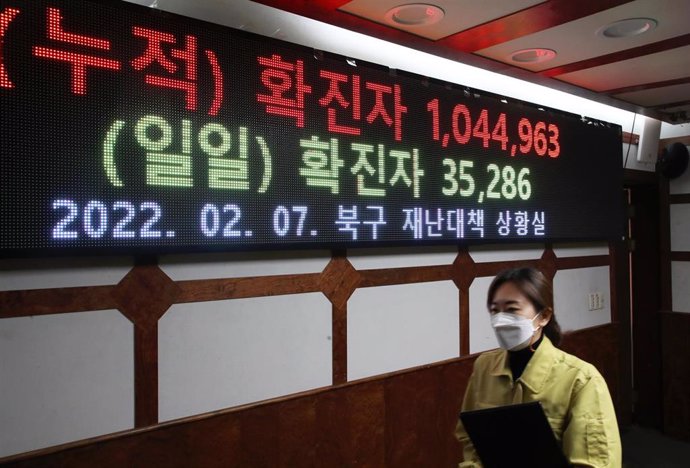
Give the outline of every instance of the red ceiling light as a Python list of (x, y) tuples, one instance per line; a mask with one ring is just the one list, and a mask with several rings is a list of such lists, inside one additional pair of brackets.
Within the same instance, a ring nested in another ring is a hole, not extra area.
[(554, 50), (542, 48), (531, 48), (529, 49), (524, 49), (513, 52), (510, 56), (510, 60), (517, 63), (529, 64), (545, 62), (551, 60), (556, 57), (557, 53)]
[(437, 23), (443, 19), (445, 15), (444, 10), (437, 6), (429, 4), (419, 3), (415, 3), (397, 6), (387, 11), (384, 17), (385, 22), (394, 26), (405, 26), (409, 27), (420, 26), (428, 26)]

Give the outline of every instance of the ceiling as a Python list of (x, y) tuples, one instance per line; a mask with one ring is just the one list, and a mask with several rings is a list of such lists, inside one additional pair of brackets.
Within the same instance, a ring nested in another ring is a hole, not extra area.
[[(543, 85), (620, 108), (654, 117), (672, 124), (690, 121), (690, 0), (509, 0), (418, 0), (253, 0), (265, 5), (460, 62)], [(613, 31), (647, 31), (635, 36), (611, 37), (611, 30), (605, 32), (606, 27), (623, 19), (646, 19), (638, 25), (613, 25)], [(532, 59), (536, 61), (515, 61), (515, 52), (526, 51), (516, 59)], [(548, 49), (542, 53), (530, 49)]]

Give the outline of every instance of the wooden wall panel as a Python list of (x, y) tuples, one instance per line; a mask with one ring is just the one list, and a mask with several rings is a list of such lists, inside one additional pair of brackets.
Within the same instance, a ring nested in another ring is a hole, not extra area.
[(690, 353), (688, 349), (688, 341), (690, 337), (690, 314), (684, 313), (663, 312), (661, 316), (662, 328), (662, 363), (663, 413), (664, 433), (690, 442)]
[(315, 391), (258, 405), (251, 405), (91, 440), (24, 455), (0, 464), (4, 467), (128, 467), (164, 466), (173, 468), (194, 466), (215, 467), (346, 467), (350, 466), (380, 468), (385, 466), (452, 467), (460, 459), (460, 448), (453, 435), (457, 413), (474, 359), (469, 357), (405, 372), (348, 384), (332, 389)]
[[(436, 364), (261, 403), (222, 411), (46, 450), (11, 458), (0, 465), (7, 468), (50, 467), (148, 467), (152, 466), (181, 467), (325, 467), (455, 467), (461, 456), (461, 449), (453, 435), (456, 419), (475, 356), (470, 356)], [(576, 353), (596, 365), (605, 377), (613, 395), (618, 393), (616, 364), (618, 325), (611, 324), (570, 333), (564, 341), (566, 351)], [(685, 325), (690, 329), (690, 319)]]
[(469, 374), (458, 379), (457, 369), (438, 367), (434, 367), (405, 374), (396, 379), (392, 379), (386, 382), (386, 445), (386, 466), (395, 467), (403, 466), (407, 467), (452, 466), (460, 460), (457, 451), (447, 449), (457, 444), (451, 437)]
[(619, 362), (620, 345), (619, 340), (619, 328), (617, 324), (607, 324), (571, 333), (565, 335), (561, 347), (565, 351), (575, 355), (594, 365), (605, 378), (612, 398), (619, 412), (625, 411), (620, 407), (621, 395), (621, 390), (619, 386), (620, 377)]
[[(673, 297), (672, 282), (672, 261), (686, 262), (690, 260), (690, 253), (671, 251), (670, 228), (670, 204), (690, 203), (690, 194), (670, 194), (670, 181), (658, 174), (660, 201), (659, 199), (660, 227), (660, 256), (661, 322), (662, 384), (663, 404), (663, 429), (668, 435), (690, 441), (690, 354), (688, 350), (688, 340), (690, 336), (690, 314), (672, 312)], [(661, 140), (660, 147), (666, 147), (676, 141), (690, 146), (690, 137), (684, 137)]]
[(0, 319), (7, 318), (87, 311), (113, 309), (117, 307), (116, 303), (112, 296), (114, 286), (102, 286), (100, 287), (79, 287), (52, 289), (40, 289), (13, 291), (0, 291)]
[[(463, 247), (450, 265), (356, 271), (344, 251), (337, 251), (322, 273), (184, 281), (173, 281), (151, 260), (136, 265), (118, 285), (77, 288), (61, 288), (33, 291), (0, 291), (1, 318), (117, 308), (135, 324), (135, 418), (138, 429), (3, 459), (0, 466), (24, 467), (33, 466), (135, 466), (205, 466), (244, 467), (355, 466), (362, 467), (405, 466), (434, 467), (455, 466), (460, 457), (460, 446), (452, 437), (458, 411), (474, 358), (469, 353), (469, 289), (476, 276), (490, 276), (505, 268), (521, 265), (537, 266), (552, 278), (556, 270), (611, 265), (611, 256), (557, 258), (549, 244), (539, 260), (476, 263)], [(326, 388), (157, 425), (158, 391), (157, 323), (173, 303), (322, 292), (332, 302), (333, 364), (333, 386)], [(457, 286), (461, 330), (458, 344), (461, 358), (347, 383), (347, 301), (356, 288), (450, 280)], [(618, 325), (612, 324), (572, 333), (565, 341), (565, 349), (595, 364), (606, 377), (614, 399), (619, 400)], [(617, 291), (612, 290), (612, 305)]]

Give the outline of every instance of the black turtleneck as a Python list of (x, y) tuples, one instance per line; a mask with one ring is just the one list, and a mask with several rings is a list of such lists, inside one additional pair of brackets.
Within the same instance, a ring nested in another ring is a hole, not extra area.
[(540, 344), (544, 335), (542, 334), (538, 340), (530, 346), (517, 351), (508, 351), (510, 368), (513, 376), (513, 380), (516, 381), (522, 374), (533, 354)]

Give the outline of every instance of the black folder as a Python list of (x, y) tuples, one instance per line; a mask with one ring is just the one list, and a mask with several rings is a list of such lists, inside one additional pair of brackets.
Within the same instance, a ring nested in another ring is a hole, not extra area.
[(566, 468), (570, 466), (558, 443), (539, 402), (531, 402), (522, 404), (511, 405), (460, 412), (460, 418), (485, 468)]

